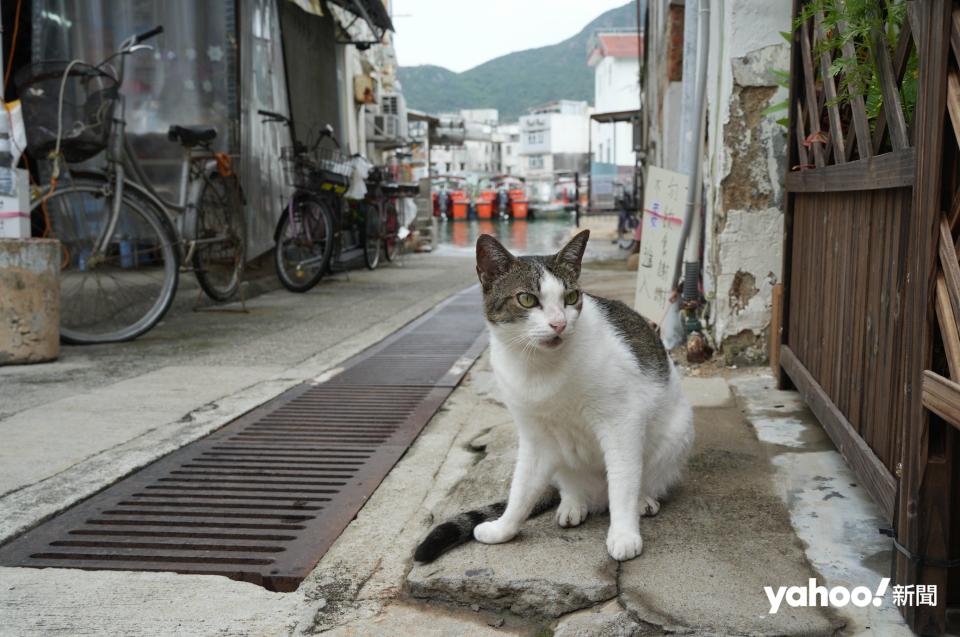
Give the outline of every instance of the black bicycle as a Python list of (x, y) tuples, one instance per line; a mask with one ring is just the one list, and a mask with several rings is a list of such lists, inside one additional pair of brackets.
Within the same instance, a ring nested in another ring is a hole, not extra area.
[[(303, 293), (314, 287), (325, 275), (362, 256), (367, 267), (372, 270), (379, 264), (383, 219), (378, 206), (370, 204), (369, 197), (358, 202), (349, 202), (343, 198), (349, 187), (353, 160), (342, 152), (331, 125), (327, 125), (310, 146), (299, 142), (282, 149), (281, 158), (285, 180), (295, 188), (278, 222), (275, 234), (275, 265), (280, 282), (289, 290)], [(292, 119), (281, 114), (260, 109), (259, 113), (268, 122), (280, 122), (292, 128)], [(330, 140), (333, 148), (321, 146), (325, 140)]]

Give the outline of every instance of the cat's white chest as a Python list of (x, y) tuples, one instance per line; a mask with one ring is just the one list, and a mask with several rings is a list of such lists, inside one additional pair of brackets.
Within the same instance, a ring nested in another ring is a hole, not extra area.
[(576, 371), (560, 364), (553, 368), (532, 373), (524, 366), (515, 364), (508, 352), (498, 357), (495, 349), (492, 362), (503, 400), (519, 426), (536, 429), (533, 433), (540, 443), (548, 446), (563, 459), (561, 464), (571, 467), (602, 468), (602, 456), (594, 428), (595, 408), (584, 381)]

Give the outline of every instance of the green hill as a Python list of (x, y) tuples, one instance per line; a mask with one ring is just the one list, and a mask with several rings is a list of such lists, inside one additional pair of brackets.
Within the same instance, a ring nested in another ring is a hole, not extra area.
[(592, 100), (594, 91), (593, 69), (586, 65), (587, 42), (596, 29), (615, 27), (636, 27), (636, 5), (632, 2), (600, 15), (576, 35), (558, 44), (506, 54), (461, 73), (456, 73), (439, 66), (427, 65), (399, 68), (399, 77), (408, 106), (414, 109), (435, 113), (463, 108), (497, 108), (503, 122), (514, 121), (530, 107), (557, 99)]

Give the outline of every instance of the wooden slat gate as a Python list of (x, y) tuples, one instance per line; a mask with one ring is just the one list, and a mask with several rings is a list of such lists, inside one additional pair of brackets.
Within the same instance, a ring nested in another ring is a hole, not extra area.
[[(904, 2), (877, 2), (877, 25), (867, 33), (862, 28), (842, 46), (823, 44), (851, 28), (843, 21), (832, 21), (807, 0), (794, 0), (795, 29), (792, 40), (788, 170), (780, 344), (781, 385), (796, 387), (896, 530), (896, 582), (904, 585), (937, 584), (938, 605), (905, 607), (908, 623), (920, 634), (943, 634), (947, 607), (960, 607), (960, 504), (960, 462), (955, 462), (960, 424), (960, 265), (957, 258), (960, 209), (960, 0), (913, 0)], [(842, 57), (875, 63), (877, 90), (858, 88), (856, 79), (833, 70), (852, 68), (837, 61)]]

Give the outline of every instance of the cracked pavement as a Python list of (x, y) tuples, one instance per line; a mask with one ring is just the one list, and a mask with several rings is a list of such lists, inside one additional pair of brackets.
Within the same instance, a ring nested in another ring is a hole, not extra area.
[[(609, 558), (605, 550), (606, 515), (595, 516), (576, 529), (560, 529), (551, 512), (527, 523), (517, 540), (497, 546), (468, 543), (427, 566), (411, 564), (413, 548), (437, 519), (505, 496), (514, 458), (513, 424), (497, 398), (488, 359), (484, 354), (297, 592), (273, 593), (250, 584), (213, 576), (46, 569), (0, 568), (0, 635), (437, 635), (661, 635), (679, 633), (705, 635), (830, 635), (863, 625), (816, 609), (785, 608), (771, 616), (761, 586), (803, 583), (824, 565), (811, 553), (814, 538), (798, 539), (779, 468), (770, 463), (771, 454), (724, 378), (688, 378), (684, 385), (696, 410), (697, 446), (685, 481), (656, 518), (643, 520), (644, 554), (622, 565)], [(301, 380), (335, 372), (337, 363), (415, 316), (460, 284), (460, 274), (437, 274), (421, 287), (389, 287), (412, 276), (462, 268), (464, 284), (473, 282), (468, 260), (423, 258), (420, 273), (404, 270), (353, 274), (343, 293), (359, 283), (382, 298), (373, 315), (381, 321), (371, 328), (359, 316), (352, 333), (322, 333), (323, 317), (349, 308), (316, 306), (316, 322), (288, 318), (286, 338), (332, 343), (318, 353), (279, 347), (276, 370), (247, 366), (245, 374), (211, 380), (211, 370), (243, 369), (243, 360), (265, 360), (263, 352), (203, 351), (190, 365), (145, 369), (149, 364), (130, 359), (118, 368), (131, 372), (117, 383), (106, 370), (92, 383), (90, 370), (79, 376), (75, 394), (109, 392), (127, 401), (127, 414), (160, 377), (171, 383), (208, 383), (209, 397), (199, 404), (179, 403), (155, 423), (106, 432), (96, 454), (65, 459), (66, 468), (23, 466), (20, 471), (50, 474), (35, 484), (4, 483), (0, 507), (0, 538), (30, 525), (139, 466), (211, 430)], [(630, 301), (633, 277), (627, 271), (587, 266), (584, 275), (590, 291)], [(40, 413), (83, 425), (84, 411), (67, 413), (62, 387), (57, 390), (58, 401), (42, 404), (28, 391), (28, 405), (0, 424)], [(255, 298), (257, 311), (268, 322), (297, 307), (283, 293)], [(58, 365), (83, 365), (83, 351), (68, 357)], [(276, 345), (267, 338), (250, 346), (260, 351)], [(232, 318), (202, 334), (232, 329)], [(27, 370), (27, 375), (47, 374), (40, 367)], [(779, 426), (766, 421), (765, 433)]]

